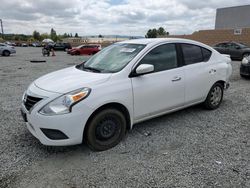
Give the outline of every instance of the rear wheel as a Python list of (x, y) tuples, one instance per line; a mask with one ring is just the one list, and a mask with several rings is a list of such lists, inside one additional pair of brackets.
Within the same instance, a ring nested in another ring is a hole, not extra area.
[(92, 150), (101, 151), (106, 150), (115, 146), (121, 141), (125, 134), (126, 130), (126, 120), (123, 114), (119, 111), (115, 109), (106, 109), (96, 114), (89, 124), (86, 131), (86, 140), (88, 145)]
[(3, 56), (10, 56), (10, 52), (8, 50), (4, 50), (6, 51), (3, 51)]
[(210, 110), (213, 110), (219, 107), (223, 99), (224, 88), (222, 84), (220, 83), (215, 83), (210, 90), (206, 99), (204, 103), (205, 107)]

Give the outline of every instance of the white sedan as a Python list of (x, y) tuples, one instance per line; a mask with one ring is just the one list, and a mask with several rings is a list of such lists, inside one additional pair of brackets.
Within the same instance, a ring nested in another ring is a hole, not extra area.
[(82, 64), (48, 74), (34, 81), (25, 92), (22, 99), (22, 114), (29, 130), (42, 144), (56, 146), (80, 144), (84, 139), (92, 150), (102, 151), (115, 146), (122, 140), (127, 130), (131, 129), (136, 123), (201, 103), (208, 109), (215, 109), (219, 107), (222, 101), (224, 89), (229, 87), (229, 78), (232, 72), (231, 59), (220, 54), (212, 48), (204, 44), (190, 40), (178, 39), (136, 39), (117, 43), (107, 47)]

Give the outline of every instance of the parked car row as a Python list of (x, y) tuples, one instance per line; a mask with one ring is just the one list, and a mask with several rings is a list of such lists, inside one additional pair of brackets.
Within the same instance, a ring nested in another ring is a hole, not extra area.
[(244, 44), (236, 42), (223, 42), (215, 45), (214, 48), (215, 49), (222, 54), (226, 54), (230, 55), (231, 59), (243, 60), (246, 57), (250, 56), (250, 47)]

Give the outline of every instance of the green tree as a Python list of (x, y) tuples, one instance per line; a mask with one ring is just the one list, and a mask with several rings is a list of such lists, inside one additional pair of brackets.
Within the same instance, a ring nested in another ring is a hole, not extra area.
[(144, 36), (147, 38), (156, 38), (160, 36), (164, 36), (169, 35), (169, 31), (168, 33), (163, 27), (159, 27), (158, 29), (154, 28), (153, 29), (149, 29), (146, 35)]
[(68, 36), (67, 32), (66, 34), (65, 32), (62, 37), (63, 38), (67, 38)]
[(57, 40), (57, 36), (56, 31), (52, 28), (51, 27), (50, 37), (55, 43)]
[(167, 35), (167, 33), (163, 27), (159, 27), (158, 30), (158, 36), (163, 36)]
[(78, 38), (79, 37), (77, 32), (76, 34), (75, 32), (75, 37)]
[(33, 38), (36, 40), (40, 40), (40, 33), (39, 32), (35, 30), (33, 33)]
[(153, 28), (155, 29), (149, 29), (145, 37), (148, 38), (156, 38), (158, 33), (157, 30), (158, 29)]
[(100, 34), (99, 33), (98, 38), (102, 38), (104, 37)]
[(48, 38), (50, 38), (48, 33), (45, 33), (41, 34), (41, 40)]

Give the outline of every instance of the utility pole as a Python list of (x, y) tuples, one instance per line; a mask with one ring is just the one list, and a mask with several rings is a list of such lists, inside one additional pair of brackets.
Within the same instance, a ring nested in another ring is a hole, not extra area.
[(3, 26), (2, 19), (0, 19), (1, 29), (2, 38), (4, 38)]

